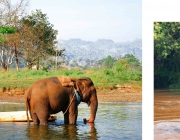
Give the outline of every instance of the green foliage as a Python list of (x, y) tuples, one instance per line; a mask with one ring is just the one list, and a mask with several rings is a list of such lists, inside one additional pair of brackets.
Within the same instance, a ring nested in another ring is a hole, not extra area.
[[(51, 55), (53, 55), (57, 53), (57, 51), (55, 51), (55, 44), (57, 43), (56, 38), (58, 31), (53, 29), (53, 25), (48, 21), (48, 18), (46, 14), (43, 14), (41, 10), (36, 10), (36, 11), (31, 13), (31, 14), (24, 17), (22, 19), (20, 23), (21, 23), (21, 28), (24, 29), (24, 33), (25, 32), (23, 37), (24, 41), (24, 46), (23, 53), (26, 55), (22, 55), (26, 62), (27, 61), (29, 65), (28, 67), (31, 67), (32, 64), (40, 58), (46, 59)], [(62, 55), (64, 50), (60, 50), (57, 55)]]
[(120, 60), (116, 62), (114, 66), (114, 69), (117, 70), (115, 71), (119, 73), (125, 71), (126, 69), (126, 61), (124, 60)]
[(35, 70), (31, 70), (13, 71), (6, 72), (0, 71), (0, 87), (28, 87), (34, 82), (40, 79), (55, 76), (65, 76), (78, 78), (85, 77), (90, 77), (93, 81), (96, 87), (100, 88), (101, 87), (113, 87), (118, 84), (135, 84), (141, 86), (141, 82), (142, 76), (141, 71), (134, 71), (134, 72), (127, 70), (123, 71), (119, 73), (113, 68), (112, 69), (106, 68), (104, 68), (99, 70), (95, 69), (90, 69), (86, 70), (74, 69), (70, 70), (64, 69), (53, 71), (46, 71), (46, 69), (40, 70), (39, 71)]
[(109, 55), (105, 60), (105, 66), (108, 68), (112, 68), (114, 61), (114, 59)]
[(3, 42), (5, 42), (5, 40), (1, 34), (0, 36), (0, 43)]
[(11, 27), (5, 26), (0, 26), (0, 42), (5, 42), (5, 40), (2, 35), (3, 34), (11, 34), (15, 33), (15, 29)]
[(166, 58), (169, 55), (171, 55), (171, 51), (178, 51), (180, 48), (180, 37), (179, 39), (180, 33), (180, 22), (155, 22), (154, 25), (154, 43), (156, 55), (157, 58), (160, 59)]
[(10, 34), (15, 33), (15, 29), (11, 27), (5, 26), (0, 26), (0, 34)]
[(178, 82), (179, 78), (180, 67), (179, 62), (180, 64), (180, 22), (155, 22), (154, 25), (154, 87), (157, 88), (167, 88), (171, 85)]
[(43, 67), (42, 70), (43, 71), (48, 72), (48, 68), (47, 67)]
[(69, 76), (73, 74), (73, 71), (65, 71), (64, 74), (65, 76)]
[(104, 74), (110, 76), (114, 76), (114, 72), (112, 70), (108, 69), (104, 69)]
[(51, 70), (47, 71), (45, 67), (41, 70), (37, 71), (38, 70), (24, 70), (16, 72), (15, 71), (3, 72), (0, 71), (0, 87), (9, 87), (7, 86), (16, 87), (27, 87), (34, 82), (40, 79), (55, 76), (65, 76), (77, 78), (86, 77), (90, 77), (93, 81), (96, 87), (99, 88), (104, 88), (111, 87), (111, 88), (117, 85), (118, 84), (125, 84), (136, 85), (141, 86), (142, 80), (142, 70), (140, 69), (141, 65), (137, 59), (132, 55), (126, 55), (125, 57), (118, 60), (113, 64), (112, 68), (107, 68), (105, 67), (100, 69), (98, 68), (91, 68), (84, 70), (78, 68), (70, 70), (64, 69), (63, 68), (56, 70)]
[(124, 58), (127, 62), (129, 64), (135, 63), (136, 65), (140, 65), (140, 63), (138, 59), (137, 58), (136, 59), (134, 55), (130, 54), (126, 55), (125, 54)]

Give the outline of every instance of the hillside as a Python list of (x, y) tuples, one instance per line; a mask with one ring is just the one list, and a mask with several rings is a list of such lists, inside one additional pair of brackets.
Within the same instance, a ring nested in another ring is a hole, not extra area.
[(63, 40), (59, 41), (59, 46), (61, 46), (61, 48), (65, 49), (65, 53), (67, 61), (68, 60), (84, 60), (88, 59), (96, 61), (107, 57), (109, 55), (113, 56), (111, 57), (116, 57), (123, 56), (126, 54), (132, 54), (137, 58), (140, 60), (142, 60), (142, 41), (141, 39), (137, 39), (132, 42), (128, 42), (116, 43), (111, 40), (104, 39), (100, 39), (94, 42), (92, 41), (86, 41), (79, 39), (70, 39), (68, 40)]

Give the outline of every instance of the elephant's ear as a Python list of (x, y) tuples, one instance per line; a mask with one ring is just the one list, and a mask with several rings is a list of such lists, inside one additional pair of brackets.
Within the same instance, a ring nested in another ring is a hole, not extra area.
[(74, 78), (72, 78), (71, 81), (72, 83), (73, 81), (74, 87), (79, 93), (79, 80)]
[(86, 87), (84, 82), (82, 81), (85, 79), (71, 79), (71, 80), (74, 84), (74, 88), (80, 93), (84, 93), (86, 91)]

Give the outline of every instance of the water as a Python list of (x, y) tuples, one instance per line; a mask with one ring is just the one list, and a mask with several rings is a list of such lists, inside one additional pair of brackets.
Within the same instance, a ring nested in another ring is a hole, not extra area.
[(154, 117), (155, 121), (159, 120), (163, 120), (176, 119), (180, 118), (180, 90), (155, 90), (154, 99), (154, 111), (155, 115)]
[[(50, 122), (48, 126), (36, 126), (31, 123), (29, 126), (26, 122), (17, 122), (15, 123), (11, 122), (5, 123), (7, 122), (0, 122), (0, 139), (6, 140), (7, 139), (44, 139), (42, 140), (49, 139), (81, 139), (79, 140), (89, 139), (112, 140), (117, 139), (130, 140), (128, 139), (138, 140), (142, 140), (142, 111), (141, 107), (142, 107), (141, 103), (100, 103), (98, 109), (96, 119), (94, 125), (86, 124), (83, 123), (83, 117), (88, 119), (90, 111), (86, 104), (82, 103), (78, 106), (79, 113), (76, 125), (64, 125), (62, 112), (57, 114), (57, 120), (54, 122)], [(9, 104), (0, 102), (0, 111), (19, 111), (25, 110), (24, 103), (19, 103)]]
[(154, 118), (155, 122), (154, 129), (154, 138), (155, 140), (164, 139), (179, 139), (180, 137), (180, 90), (178, 89), (176, 90), (155, 90), (154, 99)]

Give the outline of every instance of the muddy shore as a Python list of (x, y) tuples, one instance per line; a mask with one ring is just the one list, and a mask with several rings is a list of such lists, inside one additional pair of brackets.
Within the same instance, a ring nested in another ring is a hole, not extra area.
[[(97, 91), (98, 101), (101, 102), (142, 102), (142, 91), (141, 87), (134, 87), (129, 88), (116, 89), (110, 90), (99, 90)], [(24, 100), (24, 89), (14, 89), (10, 90), (10, 89), (6, 91), (0, 90), (4, 92), (0, 92), (0, 102), (3, 101), (14, 101), (23, 102)]]

